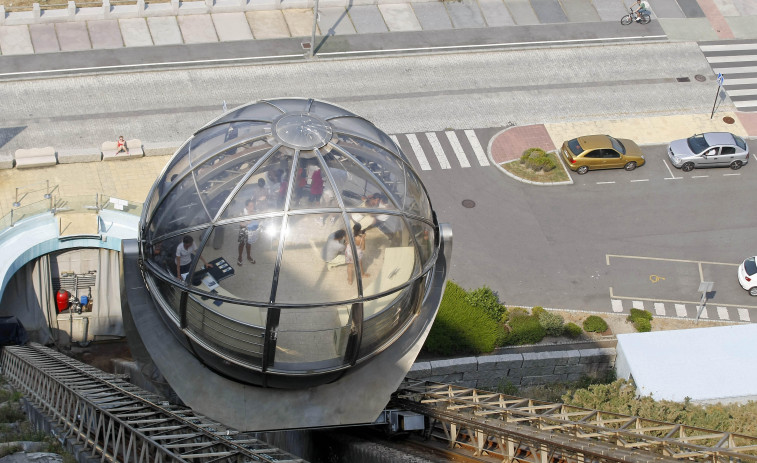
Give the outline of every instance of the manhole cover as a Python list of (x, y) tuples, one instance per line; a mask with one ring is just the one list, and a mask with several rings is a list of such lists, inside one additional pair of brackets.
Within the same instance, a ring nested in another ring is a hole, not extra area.
[(474, 208), (476, 204), (474, 204), (476, 203), (472, 200), (467, 199), (462, 201), (462, 205), (466, 208)]
[(725, 116), (724, 118), (723, 116), (723, 122), (725, 122), (727, 124), (734, 124), (735, 122), (734, 118), (733, 118), (729, 116)]
[(694, 76), (695, 80), (699, 82), (702, 82), (706, 81), (706, 77), (702, 75), (698, 74)]

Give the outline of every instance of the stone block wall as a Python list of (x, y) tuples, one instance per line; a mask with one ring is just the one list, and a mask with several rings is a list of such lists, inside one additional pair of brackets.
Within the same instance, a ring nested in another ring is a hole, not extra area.
[(416, 362), (406, 377), (414, 379), (454, 384), (460, 386), (484, 389), (491, 389), (508, 382), (516, 386), (528, 386), (559, 382), (576, 381), (585, 375), (600, 376), (613, 369), (615, 365), (616, 352), (615, 348), (578, 349), (577, 350), (515, 353)]

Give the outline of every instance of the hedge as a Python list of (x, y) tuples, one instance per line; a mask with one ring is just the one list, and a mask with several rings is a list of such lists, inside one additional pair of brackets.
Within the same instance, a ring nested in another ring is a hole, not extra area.
[(503, 342), (507, 345), (515, 345), (534, 344), (539, 342), (546, 336), (546, 330), (540, 323), (538, 317), (531, 316), (511, 318), (509, 322), (510, 330)]
[(443, 355), (476, 354), (490, 352), (502, 342), (505, 336), (504, 327), (490, 318), (486, 311), (470, 304), (467, 300), (467, 292), (456, 284), (450, 281), (447, 285), (437, 316), (424, 346), (428, 352)]
[(466, 301), (473, 306), (484, 310), (492, 320), (500, 322), (507, 309), (500, 303), (496, 294), (487, 286), (483, 286), (483, 287), (467, 292)]
[(590, 315), (583, 323), (583, 329), (588, 332), (596, 332), (600, 333), (606, 331), (608, 328), (608, 326), (604, 319), (600, 317), (595, 315)]

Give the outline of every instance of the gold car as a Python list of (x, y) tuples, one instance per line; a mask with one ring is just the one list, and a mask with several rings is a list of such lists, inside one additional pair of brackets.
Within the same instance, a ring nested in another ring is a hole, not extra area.
[(637, 144), (631, 140), (614, 138), (608, 135), (592, 135), (580, 137), (564, 142), (560, 150), (561, 155), (570, 169), (580, 174), (584, 174), (590, 170), (621, 168), (631, 171), (645, 163), (645, 158)]

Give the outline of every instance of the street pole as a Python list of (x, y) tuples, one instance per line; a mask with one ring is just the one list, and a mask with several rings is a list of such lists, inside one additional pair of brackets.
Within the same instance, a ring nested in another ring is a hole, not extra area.
[(716, 95), (711, 114), (711, 119), (713, 118), (715, 109), (720, 92), (721, 88), (723, 84), (724, 80), (722, 73), (719, 73), (717, 79), (718, 85)]
[(316, 47), (315, 41), (317, 22), (318, 12), (318, 8), (319, 0), (315, 0), (314, 9), (313, 28), (312, 26), (311, 40), (310, 45), (309, 58), (313, 58), (315, 54), (315, 45)]

